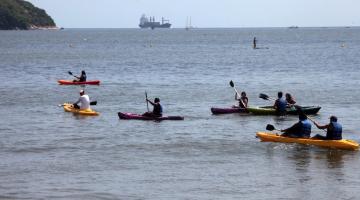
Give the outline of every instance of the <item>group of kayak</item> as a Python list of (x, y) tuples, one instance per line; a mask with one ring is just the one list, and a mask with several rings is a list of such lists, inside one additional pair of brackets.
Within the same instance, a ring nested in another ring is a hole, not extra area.
[[(266, 100), (271, 100), (275, 102), (272, 106), (256, 107), (249, 107), (249, 100), (244, 91), (240, 95), (234, 86), (234, 82), (230, 81), (230, 85), (235, 89), (235, 98), (238, 102), (238, 105), (227, 108), (211, 108), (211, 112), (214, 114), (243, 113), (248, 113), (258, 115), (271, 115), (284, 116), (289, 114), (292, 115), (299, 115), (299, 121), (290, 127), (285, 129), (279, 130), (275, 129), (272, 125), (269, 124), (266, 129), (270, 131), (276, 130), (281, 132), (281, 134), (276, 134), (268, 132), (258, 132), (257, 137), (262, 141), (280, 142), (293, 143), (310, 144), (319, 146), (353, 150), (359, 148), (359, 144), (355, 141), (342, 139), (342, 127), (336, 116), (330, 116), (329, 124), (321, 125), (306, 115), (315, 114), (322, 108), (317, 106), (305, 106), (305, 107), (296, 105), (296, 102), (290, 93), (286, 93), (284, 99), (282, 91), (277, 93), (278, 98), (274, 99), (265, 94), (260, 94), (259, 97)], [(319, 129), (325, 130), (326, 134), (325, 136), (318, 134), (312, 137), (311, 136), (311, 130), (312, 126), (311, 122)]]
[[(273, 106), (255, 107), (249, 107), (249, 99), (244, 91), (239, 94), (231, 80), (230, 84), (235, 90), (235, 98), (239, 103), (238, 105), (231, 108), (211, 108), (212, 113), (216, 114), (235, 113), (247, 113), (284, 116), (288, 114), (299, 115), (299, 121), (289, 128), (280, 130), (275, 129), (272, 125), (267, 125), (267, 130), (271, 131), (276, 130), (281, 132), (283, 134), (275, 134), (267, 132), (258, 132), (257, 136), (261, 141), (284, 142), (292, 142), (306, 144), (310, 144), (327, 147), (346, 149), (358, 149), (359, 144), (354, 141), (342, 139), (342, 127), (336, 116), (331, 116), (329, 124), (321, 125), (307, 116), (309, 114), (315, 114), (319, 111), (321, 107), (311, 106), (303, 107), (296, 105), (296, 102), (290, 93), (286, 93), (285, 98), (283, 98), (283, 92), (278, 92), (278, 98), (274, 99), (264, 94), (260, 94), (259, 97), (267, 100), (273, 100), (274, 102)], [(148, 113), (138, 114), (123, 112), (118, 112), (118, 118), (123, 119), (148, 120), (162, 121), (160, 120), (182, 120), (185, 118), (181, 116), (164, 116), (162, 106), (160, 103), (160, 99), (156, 97), (153, 101), (149, 100), (145, 92)], [(90, 101), (90, 98), (82, 88), (78, 101), (71, 103), (64, 103), (63, 106), (65, 111), (77, 114), (95, 116), (100, 114), (92, 109), (90, 105), (96, 105), (96, 101), (94, 102)], [(79, 77), (75, 76), (76, 80), (70, 80), (66, 81), (68, 85), (72, 85), (87, 84), (85, 71), (83, 71)], [(310, 137), (312, 125), (312, 121), (316, 127), (320, 129), (326, 130), (326, 137), (318, 134), (313, 137)], [(148, 103), (150, 103), (153, 107), (152, 113), (149, 110)], [(73, 75), (70, 71), (69, 74)]]
[[(235, 100), (239, 101), (239, 105), (235, 105), (229, 108), (222, 108), (212, 107), (210, 111), (214, 114), (219, 114), (242, 113), (250, 113), (256, 115), (277, 115), (281, 116), (286, 115), (298, 115), (298, 110), (294, 106), (296, 102), (290, 93), (286, 93), (286, 99), (282, 99), (282, 92), (279, 92), (280, 97), (275, 100), (265, 94), (260, 94), (260, 98), (267, 100), (273, 100), (275, 101), (274, 105), (270, 106), (263, 106), (259, 107), (257, 106), (253, 107), (248, 105), (248, 98), (245, 92), (242, 92), (239, 99), (238, 97), (238, 93), (235, 93)], [(302, 106), (301, 109), (305, 114), (316, 114), (322, 107), (316, 106)]]
[[(181, 116), (163, 116), (162, 112), (163, 110), (159, 98), (156, 98), (152, 101), (148, 99), (146, 93), (146, 100), (148, 111), (142, 114), (137, 114), (124, 112), (119, 112), (118, 115), (120, 119), (124, 119), (147, 120), (154, 120), (158, 121), (165, 120), (182, 120), (185, 118)], [(81, 89), (79, 93), (80, 95), (79, 99), (73, 103), (66, 103), (62, 104), (64, 111), (82, 115), (95, 116), (99, 115), (99, 113), (92, 109), (90, 105), (95, 105), (98, 103), (95, 101), (90, 101), (89, 95), (85, 94), (85, 90)], [(68, 73), (77, 79), (71, 80), (58, 80), (58, 83), (62, 85), (100, 85), (100, 80), (86, 81), (86, 72), (82, 71), (80, 76), (75, 76), (69, 71)], [(149, 112), (148, 103), (150, 103), (153, 107), (153, 112)]]

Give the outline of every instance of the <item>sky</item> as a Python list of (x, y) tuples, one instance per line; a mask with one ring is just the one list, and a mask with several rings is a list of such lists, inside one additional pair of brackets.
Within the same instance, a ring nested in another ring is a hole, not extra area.
[(58, 27), (73, 28), (137, 28), (142, 14), (155, 17), (156, 21), (160, 21), (162, 17), (168, 19), (174, 28), (182, 28), (186, 26), (186, 19), (191, 16), (192, 26), (202, 28), (222, 28), (226, 27), (231, 28), (240, 27), (287, 27), (291, 26), (308, 27), (351, 26), (360, 26), (360, 0), (28, 0), (36, 6), (46, 10), (49, 15), (53, 18)]

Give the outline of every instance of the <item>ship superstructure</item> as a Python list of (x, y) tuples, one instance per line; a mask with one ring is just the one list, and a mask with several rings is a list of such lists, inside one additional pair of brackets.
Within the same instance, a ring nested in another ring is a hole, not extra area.
[(152, 28), (150, 29), (159, 28), (170, 28), (171, 26), (172, 25), (168, 22), (170, 21), (163, 18), (162, 19), (161, 23), (155, 21), (155, 17), (149, 17), (149, 18), (144, 14), (143, 14), (140, 19), (140, 22), (139, 27), (142, 28)]

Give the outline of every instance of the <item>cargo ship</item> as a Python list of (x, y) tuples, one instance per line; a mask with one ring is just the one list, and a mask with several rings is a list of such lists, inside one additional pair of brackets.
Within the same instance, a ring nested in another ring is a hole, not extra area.
[(155, 21), (155, 17), (152, 17), (148, 18), (143, 14), (140, 19), (140, 22), (139, 27), (142, 28), (149, 28), (153, 29), (158, 28), (169, 28), (171, 27), (171, 23), (170, 25), (169, 20), (165, 20), (163, 17), (161, 23)]

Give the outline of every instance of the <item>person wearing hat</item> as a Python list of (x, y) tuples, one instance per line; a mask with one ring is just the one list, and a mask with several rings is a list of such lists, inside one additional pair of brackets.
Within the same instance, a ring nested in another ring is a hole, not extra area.
[[(74, 108), (81, 109), (81, 110), (90, 109), (90, 100), (88, 95), (86, 95), (84, 90), (80, 90), (80, 96), (78, 100), (78, 101), (73, 104)], [(80, 106), (77, 104), (80, 103)]]
[(159, 98), (155, 98), (153, 102), (148, 99), (145, 100), (148, 101), (152, 106), (153, 104), (153, 111), (151, 112), (147, 112), (143, 114), (143, 116), (154, 117), (161, 117), (162, 115), (162, 111), (163, 111), (162, 107), (160, 103), (160, 99)]
[(321, 125), (316, 122), (313, 123), (320, 129), (326, 129), (327, 131), (327, 132), (326, 136), (321, 136), (323, 135), (318, 134), (313, 137), (315, 139), (332, 140), (341, 140), (342, 138), (342, 128), (341, 124), (337, 122), (337, 117), (335, 116), (331, 116), (330, 119), (330, 123), (325, 125)]
[(311, 122), (308, 120), (306, 115), (302, 114), (300, 114), (299, 117), (299, 121), (289, 128), (280, 131), (283, 132), (285, 132), (280, 136), (299, 138), (310, 138), (311, 130)]

